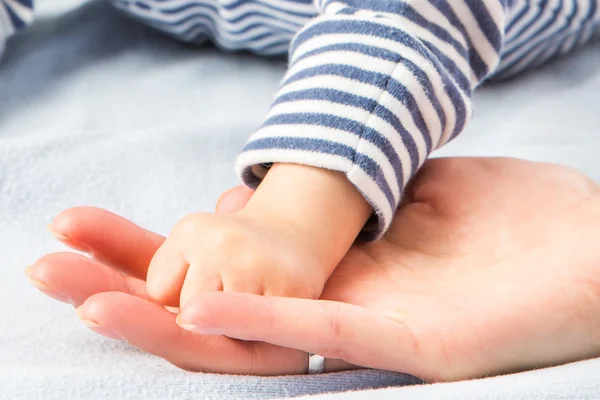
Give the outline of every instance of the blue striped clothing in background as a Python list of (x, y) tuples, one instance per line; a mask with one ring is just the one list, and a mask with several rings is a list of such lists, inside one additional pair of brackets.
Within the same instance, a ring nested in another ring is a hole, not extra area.
[[(471, 96), (474, 89), (487, 79), (508, 77), (539, 65), (556, 56), (570, 52), (600, 33), (600, 0), (337, 0), (111, 0), (116, 7), (133, 17), (183, 41), (197, 43), (209, 40), (226, 50), (248, 50), (265, 55), (289, 53), (289, 67), (272, 107), (260, 129), (251, 136), (238, 160), (237, 168), (246, 184), (257, 186), (271, 162), (298, 163), (342, 171), (376, 210), (377, 222), (365, 228), (363, 236), (376, 239), (388, 227), (406, 184), (431, 152), (462, 132), (472, 113)], [(33, 0), (0, 0), (0, 51), (4, 39), (33, 22)]]

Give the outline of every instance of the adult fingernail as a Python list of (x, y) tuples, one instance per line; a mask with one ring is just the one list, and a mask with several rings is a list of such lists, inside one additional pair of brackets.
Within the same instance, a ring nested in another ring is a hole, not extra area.
[(48, 296), (56, 300), (67, 303), (70, 303), (70, 299), (67, 297), (57, 292), (52, 289), (45, 283), (32, 277), (32, 266), (25, 267), (25, 274), (29, 281), (39, 290)]
[(52, 224), (48, 224), (47, 227), (48, 231), (57, 239), (61, 241), (64, 241), (69, 240), (69, 237), (65, 235), (54, 231), (53, 228)]
[(175, 320), (176, 322), (182, 329), (196, 333), (206, 335), (221, 335), (222, 333), (217, 330), (213, 328), (208, 328), (189, 323), (182, 322), (181, 314), (178, 314)]
[(99, 334), (108, 338), (116, 340), (123, 340), (123, 338), (115, 333), (109, 330), (102, 326), (98, 323), (90, 319), (88, 319), (82, 315), (80, 308), (77, 308), (76, 312), (81, 321), (90, 329)]
[(76, 250), (86, 253), (91, 253), (91, 249), (84, 245), (80, 243), (76, 242), (68, 236), (61, 233), (55, 232), (52, 228), (52, 223), (46, 227), (52, 235), (58, 240), (64, 244)]

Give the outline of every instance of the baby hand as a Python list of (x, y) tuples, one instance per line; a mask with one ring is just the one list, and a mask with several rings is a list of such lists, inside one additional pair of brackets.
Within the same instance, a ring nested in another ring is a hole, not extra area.
[(152, 259), (147, 273), (147, 289), (149, 296), (162, 304), (170, 306), (182, 305), (202, 293), (214, 291), (230, 291), (284, 297), (318, 298), (328, 278), (350, 247), (372, 210), (343, 174), (305, 166), (276, 164), (271, 169), (244, 209), (228, 214), (215, 215), (206, 213), (192, 214), (179, 222)]
[(226, 216), (201, 213), (189, 215), (179, 222), (152, 259), (147, 276), (147, 289), (150, 296), (162, 304), (173, 305), (184, 304), (200, 293), (214, 291), (232, 291), (274, 296), (313, 298), (318, 298), (327, 279), (318, 252), (303, 232), (286, 221), (273, 221), (263, 218), (256, 218), (243, 210)]

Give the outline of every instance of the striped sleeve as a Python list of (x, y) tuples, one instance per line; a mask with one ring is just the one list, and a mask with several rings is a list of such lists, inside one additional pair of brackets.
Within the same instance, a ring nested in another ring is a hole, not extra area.
[(503, 79), (512, 77), (524, 71), (538, 67), (555, 57), (567, 54), (584, 44), (600, 33), (600, 0), (572, 0), (550, 1), (515, 0), (515, 4), (511, 9), (508, 17), (500, 64), (493, 75), (493, 79)]
[(29, 25), (33, 20), (33, 0), (0, 0), (0, 56), (3, 52), (6, 39)]
[(250, 139), (238, 159), (237, 168), (246, 184), (256, 187), (265, 174), (268, 163), (281, 162), (304, 164), (343, 172), (373, 207), (378, 223), (364, 227), (362, 237), (375, 240), (385, 232), (400, 201), (403, 188), (432, 151), (458, 135), (464, 128), (472, 113), (471, 92), (499, 65), (506, 15), (515, 0), (320, 0), (319, 7), (321, 14), (302, 29), (292, 41), (289, 54), (290, 64), (274, 103), (262, 126)]

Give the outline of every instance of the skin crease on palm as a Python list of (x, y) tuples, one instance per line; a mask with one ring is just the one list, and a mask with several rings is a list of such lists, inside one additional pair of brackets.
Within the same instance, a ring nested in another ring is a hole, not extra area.
[[(306, 372), (306, 351), (362, 366), (409, 373), (427, 381), (454, 381), (559, 364), (600, 355), (600, 253), (596, 240), (600, 222), (600, 193), (597, 185), (583, 175), (566, 167), (511, 159), (459, 158), (429, 160), (414, 179), (388, 233), (379, 242), (354, 245), (329, 279), (320, 300), (290, 299), (225, 292), (205, 294), (189, 303), (178, 318), (183, 330), (175, 324), (175, 315), (146, 299), (144, 279), (149, 259), (164, 239), (103, 210), (88, 208), (69, 209), (58, 216), (50, 227), (56, 236), (71, 247), (91, 253), (93, 260), (69, 252), (43, 256), (27, 273), (36, 285), (56, 298), (80, 305), (78, 313), (94, 330), (109, 336), (123, 338), (134, 346), (157, 355), (185, 369), (213, 372), (275, 375)], [(227, 193), (220, 203), (220, 213), (240, 209), (251, 195), (247, 189), (239, 188)], [(328, 369), (350, 368), (351, 364), (329, 362)]]

